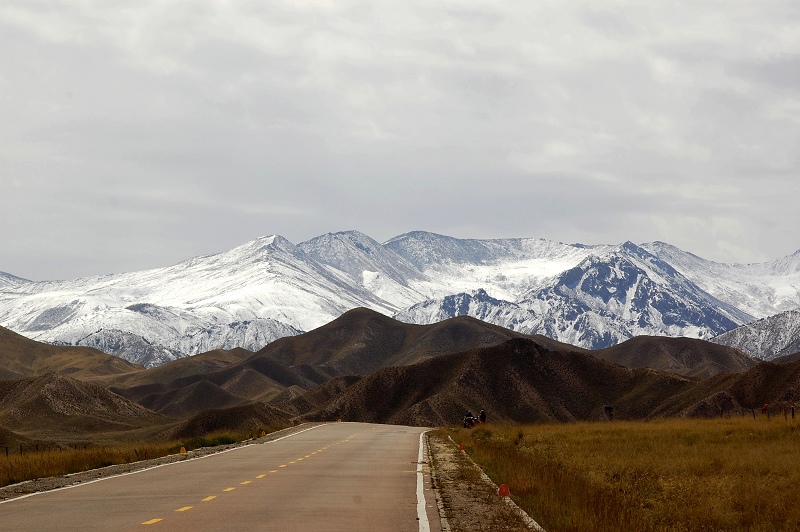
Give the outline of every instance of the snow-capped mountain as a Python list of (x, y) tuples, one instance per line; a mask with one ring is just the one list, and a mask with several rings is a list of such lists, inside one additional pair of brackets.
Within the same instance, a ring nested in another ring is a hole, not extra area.
[(0, 289), (9, 289), (20, 284), (30, 282), (30, 281), (12, 275), (4, 272), (0, 272)]
[(486, 322), (496, 324), (514, 330), (526, 333), (536, 328), (536, 315), (530, 310), (512, 302), (492, 298), (483, 288), (470, 293), (461, 293), (446, 296), (440, 299), (431, 299), (418, 303), (403, 311), (396, 314), (394, 318), (402, 322), (426, 325), (436, 323), (457, 316), (471, 316)]
[(726, 332), (712, 339), (712, 342), (737, 348), (754, 357), (766, 360), (771, 360), (775, 358), (800, 352), (800, 308), (788, 311), (741, 326)]
[(425, 296), (411, 287), (416, 282), (424, 282), (429, 281), (420, 271), (395, 252), (356, 230), (347, 232), (329, 233), (312, 239), (296, 246), (307, 256), (340, 272), (344, 272), (373, 294), (397, 308), (404, 308), (417, 302)]
[(397, 309), (369, 292), (347, 276), (308, 257), (284, 238), (274, 236), (258, 239), (221, 254), (195, 258), (168, 268), (123, 274), (64, 281), (15, 284), (12, 290), (0, 289), (0, 323), (33, 339), (72, 345), (91, 345), (115, 353), (126, 353), (130, 361), (166, 360), (178, 353), (189, 355), (216, 348), (241, 346), (250, 349), (258, 349), (278, 338), (314, 328), (334, 319), (350, 308), (364, 306), (389, 314)]
[(592, 349), (608, 347), (637, 335), (664, 335), (709, 338), (751, 318), (747, 314), (714, 298), (701, 290), (666, 263), (629, 241), (598, 256), (591, 255), (576, 266), (555, 276), (542, 286), (529, 291), (513, 302), (493, 299), (484, 291), (427, 301), (397, 315), (398, 319), (421, 323), (430, 323), (454, 316), (466, 314), (527, 334), (542, 334), (560, 341)]
[(493, 296), (505, 300), (514, 300), (524, 293), (539, 286), (549, 278), (576, 265), (590, 255), (604, 252), (614, 246), (586, 246), (578, 244), (573, 245), (533, 238), (484, 240), (460, 239), (427, 232), (417, 231), (395, 237), (384, 244), (423, 272), (432, 283), (421, 281), (411, 283), (421, 293), (440, 298), (459, 293), (471, 293), (484, 288)]
[(706, 292), (756, 318), (765, 318), (800, 306), (800, 251), (783, 258), (761, 264), (724, 264), (706, 260), (662, 242), (653, 242), (641, 246), (657, 257), (668, 263)]
[(800, 254), (760, 265), (727, 265), (710, 262), (663, 243), (586, 246), (531, 238), (486, 240), (460, 239), (424, 232), (410, 232), (381, 244), (357, 231), (326, 234), (297, 245), (279, 236), (263, 237), (222, 253), (191, 259), (167, 268), (63, 281), (35, 282), (0, 273), (0, 324), (39, 341), (96, 347), (146, 365), (156, 365), (171, 359), (217, 348), (243, 347), (255, 350), (278, 338), (317, 328), (355, 307), (366, 307), (411, 323), (432, 323), (448, 317), (465, 314), (522, 332), (539, 333), (583, 347), (605, 347), (639, 334), (674, 335), (708, 338), (787, 306), (800, 307)]

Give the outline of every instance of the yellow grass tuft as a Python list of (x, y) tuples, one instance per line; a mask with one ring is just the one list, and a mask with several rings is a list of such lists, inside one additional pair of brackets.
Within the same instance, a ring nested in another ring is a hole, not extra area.
[(471, 430), (459, 429), (453, 436), (495, 482), (508, 484), (515, 501), (550, 532), (573, 530), (592, 531), (620, 530), (622, 522), (625, 530), (800, 530), (800, 502), (795, 499), (800, 490), (800, 425), (790, 420), (745, 417), (718, 420), (674, 419), (645, 422), (578, 423), (519, 426), (486, 425)]

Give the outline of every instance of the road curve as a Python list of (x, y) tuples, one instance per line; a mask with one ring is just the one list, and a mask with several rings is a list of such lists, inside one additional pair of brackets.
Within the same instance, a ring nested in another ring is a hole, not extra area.
[(365, 531), (383, 530), (416, 532), (439, 529), (439, 518), (428, 477), (418, 486), (421, 436), (425, 428), (349, 423), (333, 423), (313, 427), (269, 443), (244, 446), (228, 451), (18, 499), (13, 499), (0, 504), (0, 530), (116, 530), (163, 531), (240, 529), (244, 530)]

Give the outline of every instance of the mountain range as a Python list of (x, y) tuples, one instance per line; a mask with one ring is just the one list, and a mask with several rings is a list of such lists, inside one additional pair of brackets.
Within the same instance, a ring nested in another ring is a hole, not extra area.
[[(277, 235), (260, 238), (223, 253), (197, 257), (167, 268), (70, 280), (35, 282), (0, 273), (0, 324), (26, 337), (53, 344), (92, 347), (148, 368), (207, 351), (243, 348), (255, 352), (279, 339), (321, 327), (353, 308), (364, 307), (407, 323), (423, 325), (458, 316), (470, 316), (524, 335), (540, 335), (586, 349), (603, 349), (640, 335), (710, 339), (761, 319), (800, 308), (800, 253), (762, 264), (717, 264), (663, 243), (596, 245), (567, 244), (534, 238), (482, 240), (455, 238), (421, 231), (403, 234), (382, 244), (357, 231), (326, 234), (296, 245)], [(741, 336), (732, 344), (761, 359), (775, 356)]]
[(737, 349), (697, 339), (641, 336), (601, 350), (587, 350), (538, 335), (529, 336), (463, 315), (430, 325), (407, 324), (366, 308), (357, 308), (310, 332), (277, 340), (256, 352), (239, 348), (202, 353), (150, 368), (139, 367), (89, 348), (45, 345), (0, 328), (1, 365), (17, 368), (20, 378), (0, 380), (0, 438), (7, 442), (32, 441), (96, 441), (188, 437), (219, 430), (249, 432), (265, 426), (340, 419), (433, 426), (458, 424), (465, 411), (485, 408), (494, 421), (518, 422), (605, 419), (611, 406), (616, 419), (647, 419), (665, 416), (697, 416), (742, 415), (765, 402), (787, 409), (800, 398), (800, 362), (788, 360), (785, 364), (758, 362)]

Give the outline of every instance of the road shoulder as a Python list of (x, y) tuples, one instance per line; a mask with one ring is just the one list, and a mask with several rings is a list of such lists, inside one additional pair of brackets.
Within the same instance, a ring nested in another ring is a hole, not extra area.
[(433, 484), (436, 491), (443, 531), (461, 532), (472, 531), (526, 531), (531, 530), (519, 515), (503, 502), (493, 487), (482, 480), (481, 471), (447, 436), (445, 429), (428, 432), (428, 446), (431, 458)]

